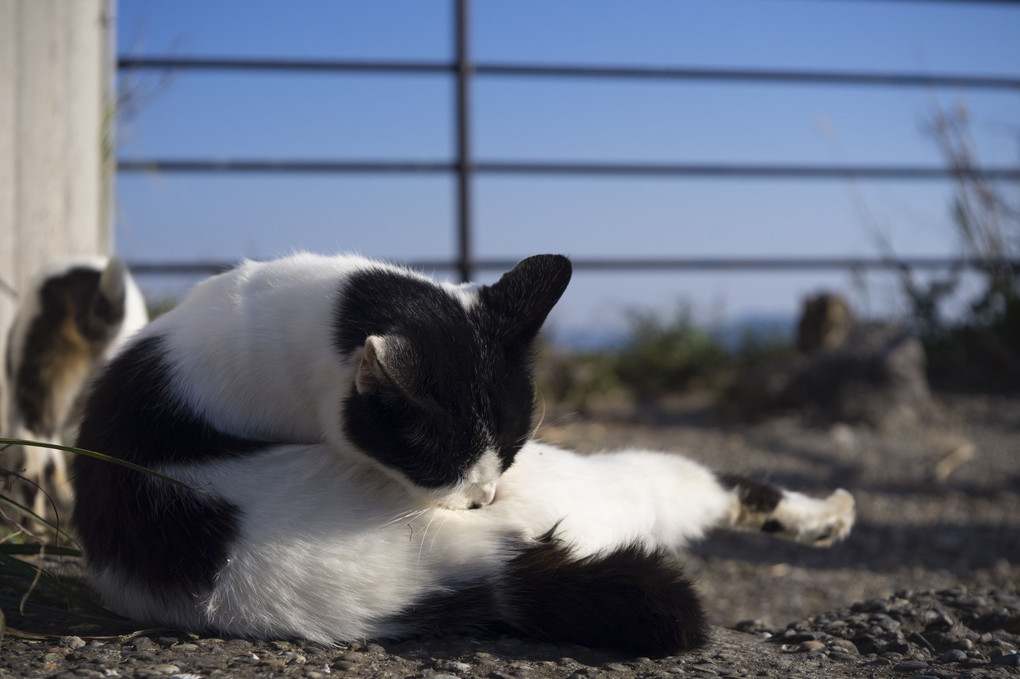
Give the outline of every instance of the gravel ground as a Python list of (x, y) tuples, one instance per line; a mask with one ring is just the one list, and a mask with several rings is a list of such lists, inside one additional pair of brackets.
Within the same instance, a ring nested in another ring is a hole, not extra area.
[(740, 472), (808, 492), (823, 493), (838, 486), (853, 491), (858, 503), (858, 521), (849, 540), (828, 550), (817, 550), (755, 534), (717, 533), (683, 558), (703, 595), (714, 624), (712, 642), (704, 650), (664, 659), (624, 658), (577, 646), (560, 646), (523, 639), (454, 637), (381, 645), (371, 643), (326, 647), (294, 640), (259, 642), (202, 638), (174, 632), (144, 631), (123, 637), (69, 620), (65, 629), (46, 628), (27, 618), (10, 620), (21, 631), (47, 633), (21, 637), (8, 635), (0, 649), (0, 677), (213, 677), (286, 676), (315, 678), (335, 675), (377, 677), (607, 677), (1005, 677), (1020, 673), (1020, 400), (1016, 397), (942, 396), (925, 423), (887, 432), (844, 426), (816, 427), (790, 417), (752, 426), (721, 423), (705, 400), (690, 397), (651, 411), (608, 409), (593, 416), (549, 412), (539, 433), (544, 439), (586, 451), (627, 446), (679, 451), (719, 469)]

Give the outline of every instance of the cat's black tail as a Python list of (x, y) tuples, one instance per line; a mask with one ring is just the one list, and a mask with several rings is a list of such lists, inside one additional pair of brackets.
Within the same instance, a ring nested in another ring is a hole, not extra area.
[(659, 657), (698, 647), (707, 642), (707, 627), (700, 601), (691, 583), (663, 552), (649, 552), (637, 546), (579, 559), (571, 555), (570, 550), (550, 534), (522, 551), (512, 560), (496, 595), (497, 604), (506, 623), (531, 636), (594, 647), (613, 648), (631, 654)]
[(380, 636), (392, 639), (457, 632), (516, 632), (547, 640), (615, 650), (634, 656), (662, 657), (698, 647), (707, 642), (707, 627), (700, 600), (683, 572), (665, 553), (632, 546), (601, 554), (579, 558), (550, 532), (539, 539), (514, 547), (516, 553), (497, 577), (449, 584), (443, 590), (425, 597), (380, 625)]

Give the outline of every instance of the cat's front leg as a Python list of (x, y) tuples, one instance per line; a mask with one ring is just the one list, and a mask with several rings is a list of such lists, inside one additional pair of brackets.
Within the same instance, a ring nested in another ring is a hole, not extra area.
[(814, 546), (823, 547), (829, 546), (843, 539), (848, 535), (855, 520), (855, 504), (853, 496), (845, 490), (839, 488), (824, 499), (813, 498), (800, 493), (779, 488), (734, 474), (719, 475), (719, 483), (730, 492), (730, 509), (727, 526), (737, 529), (760, 531)]

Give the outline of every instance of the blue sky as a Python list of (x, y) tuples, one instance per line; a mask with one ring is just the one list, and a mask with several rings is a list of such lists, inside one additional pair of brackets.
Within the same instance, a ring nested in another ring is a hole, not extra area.
[[(474, 149), (478, 160), (522, 160), (935, 165), (941, 161), (922, 124), (934, 106), (966, 98), (981, 158), (994, 166), (1020, 163), (1020, 92), (945, 89), (501, 78), (489, 76), (474, 81)], [(1020, 75), (1020, 4), (808, 0), (474, 1), (472, 15), (473, 53), (477, 61)], [(476, 256), (509, 258), (550, 251), (577, 256), (874, 256), (878, 232), (902, 255), (954, 255), (958, 244), (948, 210), (952, 186), (946, 182), (891, 182), (525, 177), (479, 176), (475, 184)], [(455, 250), (452, 177), (124, 175), (118, 177), (116, 247), (133, 261), (268, 258), (295, 250), (348, 251), (401, 260), (451, 257)], [(120, 157), (180, 157), (446, 160), (453, 154), (452, 81), (443, 75), (301, 75), (181, 72), (119, 127)], [(448, 60), (453, 50), (449, 0), (226, 2), (118, 0), (118, 52), (135, 55)], [(898, 309), (893, 283), (882, 276), (870, 276), (864, 289), (845, 273), (717, 273), (579, 273), (552, 320), (559, 328), (617, 326), (629, 307), (669, 309), (683, 299), (705, 323), (754, 314), (794, 314), (803, 295), (825, 287), (847, 291), (863, 313), (889, 313)], [(168, 289), (166, 281), (141, 281), (156, 291)]]

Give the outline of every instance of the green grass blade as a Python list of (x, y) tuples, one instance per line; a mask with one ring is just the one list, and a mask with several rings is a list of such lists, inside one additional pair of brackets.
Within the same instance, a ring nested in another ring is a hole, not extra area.
[(9, 507), (23, 513), (39, 523), (46, 529), (52, 531), (58, 538), (63, 536), (68, 542), (75, 543), (74, 539), (67, 533), (54, 524), (53, 524), (43, 517), (37, 514), (26, 506), (4, 495), (0, 495), (0, 505)]
[(31, 596), (26, 597), (25, 591), (26, 586), (19, 574), (10, 575), (6, 574), (2, 564), (0, 566), (0, 585), (11, 590), (14, 594), (0, 593), (0, 603), (2, 607), (14, 610), (20, 610), (24, 608), (39, 609), (39, 608), (60, 610), (65, 613), (67, 608), (66, 604), (51, 596), (34, 588), (27, 593)]
[(201, 489), (197, 488), (168, 476), (164, 475), (142, 466), (124, 460), (100, 453), (79, 448), (29, 440), (5, 438), (0, 437), (0, 445), (16, 445), (45, 448), (78, 454), (121, 466), (154, 477), (172, 484), (198, 492), (206, 492)]
[(18, 556), (27, 555), (31, 556), (44, 554), (54, 556), (81, 557), (81, 550), (73, 547), (60, 546), (47, 544), (29, 544), (0, 544), (0, 554), (5, 554), (11, 556)]
[[(73, 604), (106, 621), (123, 620), (121, 616), (106, 609), (63, 583), (56, 577), (38, 566), (0, 552), (0, 582), (17, 591), (25, 591), (25, 598), (30, 595), (42, 601), (59, 604), (49, 593), (60, 595), (68, 603)], [(35, 583), (28, 587), (28, 583)]]

